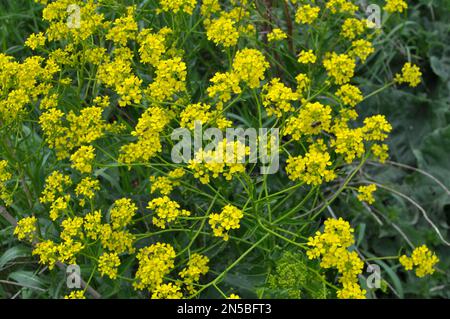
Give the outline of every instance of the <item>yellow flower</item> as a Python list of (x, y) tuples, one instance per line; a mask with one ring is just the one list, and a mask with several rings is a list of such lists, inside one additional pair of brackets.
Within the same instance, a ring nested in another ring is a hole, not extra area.
[(354, 4), (349, 0), (328, 0), (326, 4), (326, 8), (330, 10), (333, 14), (340, 13), (346, 13), (353, 14), (358, 10), (358, 6)]
[(82, 227), (84, 221), (82, 217), (76, 217), (72, 218), (68, 218), (62, 221), (61, 225), (62, 229), (60, 236), (63, 240), (67, 241), (75, 238), (76, 237), (80, 237), (78, 238), (83, 239), (84, 235), (82, 231)]
[(239, 85), (240, 80), (238, 76), (234, 72), (222, 73), (219, 72), (214, 75), (214, 77), (210, 80), (212, 84), (207, 90), (209, 97), (213, 98), (219, 95), (219, 99), (223, 102), (228, 102), (231, 98), (232, 94), (241, 94), (242, 90)]
[(387, 139), (388, 135), (392, 130), (392, 126), (386, 119), (385, 115), (376, 115), (369, 117), (365, 118), (364, 123), (365, 124), (363, 128), (364, 139), (368, 141), (383, 141)]
[(284, 135), (291, 135), (293, 139), (297, 141), (301, 139), (302, 136), (307, 135), (315, 135), (319, 134), (323, 131), (329, 131), (332, 117), (331, 114), (332, 110), (330, 106), (316, 102), (314, 103), (308, 103), (301, 108), (298, 116), (289, 118), (286, 122), (286, 127), (284, 131)]
[(272, 116), (281, 117), (285, 113), (295, 110), (291, 102), (298, 99), (298, 94), (288, 87), (283, 84), (279, 78), (274, 78), (268, 83), (263, 86), (262, 97), (263, 101), (263, 105), (265, 108), (268, 116)]
[(349, 40), (352, 40), (364, 33), (366, 25), (366, 23), (365, 22), (355, 18), (349, 18), (344, 21), (344, 22), (342, 26), (341, 35), (345, 38)]
[(110, 216), (112, 228), (115, 230), (119, 229), (124, 228), (131, 222), (138, 209), (136, 205), (130, 199), (126, 198), (115, 200), (113, 208), (110, 211)]
[(397, 12), (401, 13), (408, 8), (408, 7), (407, 3), (403, 0), (386, 0), (386, 3), (383, 9), (390, 13), (394, 13)]
[(58, 245), (53, 242), (54, 241), (49, 240), (37, 243), (32, 253), (32, 255), (38, 255), (40, 259), (40, 263), (48, 266), (51, 271), (53, 269), (55, 264), (58, 260)]
[(364, 263), (355, 251), (349, 251), (348, 248), (354, 244), (354, 230), (349, 223), (340, 218), (338, 219), (327, 219), (324, 224), (324, 232), (317, 231), (315, 236), (308, 239), (307, 245), (311, 247), (307, 251), (307, 255), (309, 259), (321, 259), (320, 266), (325, 269), (334, 268), (339, 272), (340, 276), (339, 280), (342, 284), (342, 289), (338, 290), (337, 294), (338, 298), (344, 299), (365, 298), (366, 291), (361, 289), (358, 283), (358, 277), (362, 272)]
[(234, 229), (240, 229), (240, 221), (244, 215), (243, 211), (231, 205), (226, 205), (222, 210), (220, 214), (211, 214), (209, 217), (209, 223), (214, 232), (214, 236), (218, 237), (222, 237), (224, 241), (228, 241), (229, 237), (229, 230)]
[(399, 262), (404, 266), (406, 270), (412, 270), (414, 266), (417, 277), (422, 277), (433, 274), (435, 271), (434, 267), (439, 261), (439, 259), (434, 252), (431, 251), (426, 245), (422, 245), (422, 246), (415, 248), (411, 256), (411, 257), (404, 255), (400, 257)]
[(336, 93), (336, 96), (339, 97), (344, 105), (355, 106), (364, 99), (361, 92), (359, 88), (355, 86), (348, 84), (344, 84), (346, 85), (341, 86)]
[(233, 70), (235, 74), (241, 81), (246, 83), (252, 90), (260, 86), (260, 81), (265, 79), (264, 74), (269, 65), (264, 56), (261, 52), (255, 49), (249, 49), (247, 48), (242, 50), (238, 51), (234, 59), (233, 66)]
[(105, 224), (101, 226), (100, 233), (100, 240), (103, 247), (108, 250), (115, 253), (120, 254), (127, 252), (130, 253), (134, 253), (135, 249), (133, 246), (133, 244), (136, 238), (133, 234), (125, 230), (120, 231), (111, 229), (113, 228), (109, 224)]
[(135, 289), (141, 290), (146, 288), (152, 291), (156, 290), (163, 282), (164, 278), (174, 267), (174, 261), (176, 254), (172, 246), (168, 244), (158, 242), (150, 246), (140, 249), (136, 257), (139, 262), (139, 266), (135, 276), (135, 281), (133, 285)]
[(375, 197), (374, 199), (373, 193), (377, 190), (377, 186), (374, 184), (369, 184), (371, 185), (364, 186), (360, 186), (358, 189), (358, 194), (357, 196), (358, 200), (368, 202), (366, 203), (371, 204), (375, 202)]
[(387, 144), (383, 144), (379, 145), (380, 144), (374, 144), (373, 146), (372, 144), (371, 150), (374, 157), (379, 160), (380, 163), (385, 163), (386, 159), (389, 157), (388, 150), (389, 152), (389, 148)]
[(318, 16), (320, 11), (320, 7), (312, 7), (311, 5), (307, 4), (302, 6), (300, 6), (295, 15), (295, 21), (300, 24), (311, 24), (316, 20)]
[(360, 40), (353, 41), (351, 50), (349, 51), (349, 55), (354, 58), (358, 57), (363, 63), (366, 61), (367, 57), (369, 57), (375, 50), (372, 45), (372, 43), (368, 41), (363, 39), (358, 39)]
[(55, 201), (57, 195), (63, 193), (64, 189), (72, 184), (70, 177), (63, 174), (58, 171), (53, 171), (46, 179), (45, 188), (40, 199), (41, 203), (46, 204), (50, 203)]
[(190, 160), (189, 163), (188, 168), (192, 170), (195, 178), (199, 179), (201, 183), (206, 184), (210, 183), (210, 177), (216, 178), (222, 175), (227, 180), (231, 180), (235, 174), (245, 172), (245, 162), (246, 158), (250, 153), (250, 148), (245, 146), (246, 145), (239, 141), (229, 142), (224, 138), (223, 141), (219, 142), (215, 149), (206, 151), (202, 149), (195, 153), (194, 159)]
[(199, 255), (201, 254), (194, 253), (190, 258), (187, 265), (179, 274), (180, 277), (183, 278), (183, 282), (186, 286), (186, 288), (190, 293), (194, 293), (195, 290), (193, 284), (199, 281), (201, 275), (207, 274), (209, 270), (208, 264), (210, 260), (205, 256)]
[(221, 17), (214, 20), (207, 26), (207, 33), (206, 33), (208, 40), (212, 40), (216, 44), (220, 44), (225, 47), (229, 47), (234, 46), (237, 44), (239, 37), (239, 32), (235, 26), (235, 21), (230, 18), (225, 17)]
[(83, 206), (85, 205), (85, 201), (86, 199), (90, 200), (94, 198), (95, 194), (95, 192), (100, 190), (100, 182), (97, 180), (90, 177), (85, 177), (87, 178), (82, 179), (75, 189), (75, 193), (78, 197), (82, 197), (80, 200), (80, 205)]
[(334, 52), (326, 58), (323, 62), (324, 67), (328, 73), (334, 80), (338, 84), (344, 84), (350, 81), (353, 76), (356, 65), (355, 61), (351, 57), (346, 54), (338, 54)]
[(100, 271), (101, 276), (105, 276), (105, 275), (112, 279), (116, 279), (118, 274), (118, 267), (119, 267), (121, 263), (119, 257), (116, 253), (103, 253), (99, 258), (98, 267), (99, 273)]
[(139, 161), (147, 161), (163, 149), (160, 140), (160, 135), (166, 125), (170, 122), (170, 118), (166, 110), (159, 107), (151, 107), (146, 110), (138, 121), (134, 131), (131, 134), (137, 138), (137, 142), (128, 144), (121, 147), (121, 153), (119, 157), (119, 162), (130, 164)]
[(329, 169), (329, 166), (332, 166), (331, 158), (329, 154), (322, 146), (313, 145), (310, 146), (309, 152), (308, 152), (303, 156), (294, 157), (290, 156), (287, 161), (286, 171), (288, 175), (288, 178), (294, 181), (300, 180), (308, 184), (320, 185), (325, 181), (329, 182), (335, 179), (336, 175), (332, 169)]
[(72, 166), (72, 167), (76, 169), (81, 173), (91, 173), (92, 171), (92, 163), (95, 157), (95, 150), (93, 146), (82, 146), (71, 156)]
[(301, 94), (302, 92), (307, 90), (311, 82), (311, 81), (307, 75), (302, 73), (301, 73), (296, 76), (297, 88), (297, 93)]
[(234, 294), (230, 294), (230, 296), (226, 299), (241, 299), (239, 295), (238, 297), (238, 295), (233, 293)]
[(304, 51), (304, 50), (299, 53), (298, 62), (304, 64), (313, 64), (316, 62), (317, 58), (314, 54), (313, 51), (314, 50)]
[(421, 78), (422, 74), (419, 67), (415, 65), (408, 62), (403, 66), (401, 74), (396, 74), (395, 78), (395, 82), (400, 83), (398, 84), (407, 83), (412, 87), (416, 87), (421, 82)]
[(64, 296), (64, 299), (86, 299), (85, 295), (83, 290), (74, 290), (76, 291), (72, 291), (69, 295)]
[(345, 156), (345, 161), (350, 164), (356, 158), (360, 158), (364, 154), (365, 150), (363, 140), (364, 142), (364, 136), (362, 128), (357, 128), (353, 129), (346, 126), (337, 125), (333, 127), (335, 138), (331, 142), (331, 146), (335, 148), (336, 154), (341, 154)]
[(167, 283), (169, 284), (163, 284), (156, 286), (156, 287), (153, 292), (151, 298), (154, 299), (179, 299), (183, 298), (183, 295), (181, 291), (181, 288), (175, 284), (171, 283)]
[(31, 242), (36, 238), (37, 234), (37, 218), (33, 216), (29, 216), (31, 217), (27, 217), (23, 218), (17, 222), (17, 225), (14, 230), (14, 235), (16, 235), (19, 240), (25, 240)]
[(282, 40), (287, 38), (287, 37), (286, 33), (282, 30), (278, 28), (276, 28), (272, 30), (267, 36), (269, 42), (273, 42)]
[(102, 227), (101, 222), (102, 216), (101, 211), (94, 211), (96, 212), (88, 213), (84, 218), (84, 227), (85, 233), (87, 237), (93, 240), (97, 240), (102, 230)]
[(156, 198), (149, 202), (147, 208), (156, 212), (156, 216), (154, 216), (152, 221), (154, 225), (162, 229), (165, 229), (167, 224), (174, 221), (179, 217), (186, 216), (190, 216), (192, 212), (182, 209), (180, 209), (180, 205), (176, 202), (171, 200), (168, 196)]
[(34, 50), (37, 48), (45, 46), (46, 38), (42, 32), (40, 32), (36, 34), (35, 33), (31, 34), (27, 39), (25, 43), (25, 45), (29, 47), (33, 50)]
[(173, 13), (177, 13), (180, 11), (182, 11), (190, 15), (192, 14), (195, 7), (197, 3), (197, 0), (158, 0), (162, 8), (162, 10), (168, 12), (168, 11), (172, 11)]
[(135, 7), (132, 6), (127, 8), (127, 15), (119, 18), (114, 21), (112, 28), (109, 29), (105, 39), (112, 40), (116, 44), (118, 44), (122, 46), (126, 46), (128, 39), (135, 39), (138, 28), (137, 23), (134, 18), (135, 11)]

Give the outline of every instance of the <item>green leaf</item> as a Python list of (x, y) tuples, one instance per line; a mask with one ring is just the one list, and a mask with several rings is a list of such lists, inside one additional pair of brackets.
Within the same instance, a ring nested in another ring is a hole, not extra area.
[(21, 246), (16, 246), (7, 250), (0, 258), (0, 270), (2, 270), (5, 266), (7, 264), (11, 262), (16, 259), (23, 257), (26, 257), (30, 255), (30, 251), (29, 248)]

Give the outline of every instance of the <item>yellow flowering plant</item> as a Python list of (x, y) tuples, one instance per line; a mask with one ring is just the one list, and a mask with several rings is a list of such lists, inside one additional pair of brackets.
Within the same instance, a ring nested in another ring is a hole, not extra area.
[[(344, 203), (350, 202), (362, 215), (379, 209), (377, 198), (389, 194), (389, 188), (371, 181), (366, 169), (369, 164), (383, 165), (389, 157), (388, 138), (395, 127), (375, 109), (365, 110), (367, 101), (390, 87), (408, 85), (420, 91), (421, 69), (405, 58), (405, 65), (375, 88), (371, 85), (370, 60), (382, 50), (389, 25), (372, 28), (363, 10), (352, 0), (281, 1), (266, 9), (259, 1), (235, 0), (159, 0), (151, 1), (87, 0), (35, 0), (44, 26), (24, 40), (23, 47), (31, 53), (24, 59), (0, 52), (0, 207), (10, 241), (27, 248), (36, 276), (52, 275), (65, 282), (64, 274), (56, 269), (79, 265), (83, 287), (63, 287), (40, 297), (74, 299), (108, 297), (168, 299), (197, 298), (283, 297), (302, 298), (361, 298), (398, 294), (385, 276), (382, 288), (367, 284), (369, 262), (392, 268), (403, 264), (405, 271), (414, 269), (419, 277), (433, 274), (438, 268), (438, 255), (422, 245), (406, 257), (405, 243), (398, 245), (389, 257), (368, 249), (364, 242), (364, 231), (358, 219), (346, 211)], [(393, 15), (407, 11), (406, 2), (386, 0), (384, 10)], [(252, 292), (227, 279), (234, 274), (252, 279)], [(247, 132), (242, 140), (227, 134), (232, 129)], [(252, 128), (259, 134), (250, 145)], [(181, 136), (189, 142), (178, 148)], [(264, 129), (278, 134), (264, 137)]]

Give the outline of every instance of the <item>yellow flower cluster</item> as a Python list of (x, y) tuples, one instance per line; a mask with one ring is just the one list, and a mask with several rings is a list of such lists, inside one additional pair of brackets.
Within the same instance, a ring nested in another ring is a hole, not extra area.
[(400, 74), (396, 74), (395, 78), (395, 82), (400, 83), (398, 84), (407, 83), (412, 87), (416, 87), (421, 82), (421, 78), (422, 74), (419, 67), (415, 65), (408, 62), (404, 65)]
[(304, 50), (300, 52), (298, 58), (298, 62), (304, 64), (313, 64), (316, 62), (317, 58), (313, 52), (313, 50), (304, 51)]
[(240, 80), (234, 72), (221, 73), (217, 72), (211, 80), (212, 84), (207, 90), (209, 97), (213, 98), (218, 96), (221, 102), (228, 102), (231, 98), (233, 94), (240, 94), (242, 91), (241, 87), (239, 86)]
[(0, 93), (2, 97), (0, 101), (0, 122), (2, 122), (2, 126), (6, 127), (22, 119), (26, 111), (26, 105), (36, 103), (39, 99), (49, 95), (53, 86), (52, 82), (55, 74), (60, 71), (60, 67), (51, 59), (45, 61), (43, 57), (37, 56), (28, 57), (22, 63), (16, 62), (10, 57), (0, 52)]
[(290, 112), (295, 110), (291, 102), (296, 101), (300, 96), (290, 88), (283, 84), (279, 78), (273, 78), (271, 81), (263, 86), (262, 96), (263, 98), (263, 105), (265, 108), (268, 116), (272, 116), (281, 117), (285, 113)]
[(89, 200), (93, 199), (95, 195), (95, 192), (100, 190), (100, 182), (96, 179), (89, 177), (84, 177), (78, 184), (75, 189), (75, 193), (77, 196), (81, 198), (79, 202), (80, 206), (84, 207), (87, 198), (88, 201)]
[(371, 42), (368, 41), (364, 39), (359, 39), (352, 42), (352, 47), (350, 51), (349, 50), (349, 55), (354, 58), (358, 57), (361, 61), (361, 62), (365, 62), (366, 60), (375, 50)]
[(233, 72), (239, 79), (241, 81), (248, 85), (252, 90), (260, 86), (260, 81), (265, 80), (265, 72), (269, 65), (264, 56), (261, 52), (255, 49), (249, 49), (248, 48), (238, 51), (233, 62)]
[(403, 0), (386, 0), (386, 3), (383, 9), (390, 13), (394, 13), (397, 12), (401, 13), (407, 9), (408, 8), (408, 4)]
[(52, 108), (43, 113), (39, 118), (39, 122), (44, 133), (47, 142), (50, 148), (55, 149), (58, 159), (62, 159), (67, 158), (72, 150), (83, 145), (89, 144), (102, 137), (105, 131), (111, 127), (102, 119), (103, 108), (99, 107), (88, 107), (81, 110), (78, 116), (72, 111), (67, 114), (66, 119), (67, 125), (64, 121), (64, 113), (56, 108)]
[(365, 150), (363, 140), (364, 142), (364, 136), (362, 128), (357, 128), (353, 129), (343, 125), (336, 125), (334, 129), (335, 138), (331, 142), (331, 146), (335, 148), (335, 153), (343, 155), (346, 162), (350, 163), (357, 158), (359, 158), (363, 155)]
[(344, 21), (344, 22), (342, 26), (341, 35), (345, 38), (349, 40), (352, 40), (359, 36), (363, 34), (367, 25), (366, 22), (356, 18), (349, 18)]
[(190, 15), (192, 14), (195, 7), (197, 3), (197, 0), (158, 0), (162, 8), (162, 10), (167, 12), (170, 11), (174, 13), (179, 13), (177, 12), (182, 11)]
[(116, 279), (118, 274), (118, 268), (121, 264), (119, 256), (115, 253), (103, 253), (99, 258), (98, 265), (98, 269), (101, 275), (103, 276), (107, 276), (112, 279)]
[(320, 231), (316, 232), (315, 236), (309, 238), (308, 243), (309, 248), (307, 254), (309, 259), (321, 259), (320, 266), (325, 269), (334, 268), (341, 274), (339, 280), (343, 287), (337, 293), (338, 298), (347, 299), (364, 299), (366, 291), (361, 289), (358, 283), (358, 277), (362, 272), (364, 264), (363, 262), (355, 251), (349, 251), (348, 248), (354, 244), (353, 230), (349, 223), (340, 218), (338, 219), (329, 219), (324, 222), (324, 231), (321, 233)]
[(218, 237), (222, 237), (224, 241), (229, 241), (229, 231), (232, 229), (240, 229), (240, 222), (244, 215), (243, 211), (234, 206), (230, 205), (226, 205), (222, 210), (220, 214), (214, 213), (209, 216), (209, 223), (213, 230), (214, 236)]
[(0, 199), (4, 202), (6, 206), (10, 206), (12, 203), (12, 196), (10, 192), (8, 191), (6, 183), (12, 178), (12, 174), (7, 170), (8, 164), (9, 163), (5, 160), (1, 160), (3, 161), (0, 161)]
[(267, 36), (268, 41), (271, 42), (279, 41), (287, 38), (287, 36), (285, 32), (279, 28), (276, 28), (272, 30)]
[(374, 199), (373, 193), (377, 190), (377, 186), (374, 184), (369, 184), (371, 185), (364, 186), (360, 186), (358, 189), (358, 194), (357, 196), (358, 200), (367, 202), (369, 204), (373, 204), (375, 201), (375, 197)]
[(64, 192), (66, 187), (70, 186), (72, 183), (70, 176), (67, 176), (58, 171), (54, 171), (46, 178), (45, 187), (44, 191), (43, 191), (40, 199), (41, 203), (45, 204), (52, 203), (56, 200), (57, 196), (58, 196)]
[(326, 4), (326, 8), (330, 10), (332, 14), (341, 13), (348, 13), (353, 14), (358, 10), (358, 6), (354, 4), (349, 0), (328, 0)]
[(60, 234), (61, 239), (65, 240), (66, 241), (77, 238), (82, 239), (84, 238), (84, 233), (83, 235), (82, 229), (84, 221), (82, 217), (74, 217), (72, 218), (68, 218), (62, 221), (61, 226), (62, 230)]
[(176, 201), (172, 201), (168, 196), (165, 196), (156, 198), (149, 202), (147, 208), (155, 211), (156, 215), (153, 217), (152, 221), (154, 225), (162, 229), (165, 229), (167, 224), (175, 221), (178, 217), (189, 216), (191, 215), (191, 212), (183, 209), (180, 209), (180, 205)]
[(181, 291), (181, 288), (175, 284), (171, 283), (166, 283), (168, 284), (162, 284), (156, 287), (153, 292), (151, 298), (154, 299), (182, 299), (183, 295)]
[(344, 105), (348, 105), (353, 107), (355, 106), (363, 100), (363, 97), (360, 89), (357, 87), (353, 85), (349, 84), (344, 84), (346, 85), (341, 86), (336, 93), (336, 96), (341, 99), (341, 100)]
[(25, 42), (25, 45), (32, 49), (33, 50), (35, 50), (44, 46), (46, 41), (46, 37), (45, 37), (44, 33), (40, 32), (38, 33), (34, 33), (29, 36)]
[(76, 291), (72, 291), (69, 295), (64, 296), (64, 299), (86, 299), (85, 295), (83, 290), (74, 290)]
[(16, 235), (19, 240), (23, 240), (31, 242), (36, 238), (37, 234), (37, 218), (33, 216), (29, 216), (31, 217), (25, 217), (18, 221), (17, 225), (14, 230), (14, 235)]
[(135, 249), (133, 246), (133, 244), (136, 238), (133, 234), (126, 230), (120, 230), (122, 231), (112, 229), (111, 225), (107, 224), (102, 224), (99, 231), (100, 233), (100, 240), (103, 247), (104, 248), (110, 251), (118, 254), (127, 253), (134, 253)]
[(97, 211), (86, 214), (84, 218), (84, 223), (83, 225), (85, 233), (88, 238), (96, 241), (98, 239), (102, 229), (101, 218), (102, 220), (102, 215), (101, 211)]
[(183, 280), (184, 285), (186, 285), (186, 289), (191, 293), (194, 293), (195, 289), (194, 288), (194, 284), (200, 280), (200, 276), (208, 273), (209, 269), (208, 265), (209, 261), (209, 258), (201, 255), (197, 253), (191, 255), (186, 267), (178, 274)]
[(337, 84), (344, 84), (350, 81), (350, 79), (354, 76), (354, 72), (356, 65), (355, 61), (350, 57), (346, 54), (337, 54), (336, 52), (332, 52), (323, 62), (323, 64), (330, 77), (332, 77)]
[(170, 118), (166, 110), (159, 107), (149, 107), (143, 114), (139, 120), (134, 131), (130, 134), (138, 138), (137, 142), (122, 146), (121, 151), (122, 152), (119, 157), (119, 161), (125, 163), (130, 164), (141, 160), (146, 162), (156, 154), (162, 150), (162, 146), (160, 140), (160, 136), (166, 125), (170, 122)]
[(110, 216), (112, 228), (115, 230), (121, 229), (127, 227), (131, 222), (138, 209), (136, 205), (130, 199), (126, 198), (115, 200), (113, 208), (110, 211)]
[(216, 124), (219, 129), (225, 129), (233, 124), (223, 116), (220, 109), (216, 110), (210, 110), (211, 106), (207, 104), (201, 103), (196, 104), (190, 104), (181, 112), (180, 116), (181, 120), (180, 125), (182, 127), (186, 127), (192, 130), (195, 128), (195, 122), (199, 122), (202, 124)]
[(387, 138), (389, 133), (392, 131), (392, 127), (390, 123), (386, 119), (385, 115), (373, 115), (375, 116), (368, 117), (364, 119), (364, 125), (363, 129), (364, 137), (367, 141), (383, 141)]
[(389, 148), (387, 144), (375, 144), (371, 146), (371, 151), (374, 157), (378, 159), (380, 163), (385, 163), (386, 159), (389, 157), (388, 150), (389, 152)]
[(155, 291), (163, 282), (164, 278), (174, 267), (174, 260), (176, 256), (175, 251), (171, 245), (164, 243), (159, 243), (159, 242), (150, 246), (140, 249), (136, 257), (139, 262), (139, 266), (135, 276), (135, 281), (133, 285), (135, 289), (142, 290), (146, 288), (150, 291)]
[(231, 180), (235, 174), (245, 172), (245, 159), (250, 153), (250, 148), (245, 146), (246, 145), (239, 141), (229, 142), (225, 139), (218, 143), (215, 149), (209, 150), (200, 149), (195, 154), (194, 159), (190, 160), (189, 163), (188, 168), (192, 170), (195, 178), (199, 179), (200, 183), (207, 184), (210, 182), (210, 178), (217, 178), (222, 175), (224, 176), (226, 180)]
[(287, 161), (286, 169), (289, 179), (294, 181), (299, 180), (308, 184), (319, 185), (325, 181), (329, 182), (335, 179), (336, 175), (333, 169), (328, 168), (333, 165), (331, 158), (328, 152), (324, 149), (324, 145), (318, 144), (312, 144), (310, 147), (308, 152), (303, 156), (294, 157), (290, 156)]
[(126, 46), (128, 41), (129, 40), (133, 40), (136, 38), (136, 34), (138, 30), (138, 25), (134, 18), (135, 12), (135, 7), (132, 6), (127, 8), (127, 15), (118, 18), (113, 22), (111, 27), (106, 35), (106, 39), (112, 41), (116, 44), (122, 46)]
[(404, 255), (400, 257), (399, 262), (404, 266), (406, 270), (412, 270), (415, 266), (415, 272), (418, 277), (422, 277), (433, 274), (435, 271), (434, 267), (439, 261), (439, 259), (434, 252), (431, 251), (426, 245), (422, 245), (422, 246), (415, 248), (412, 253), (411, 257)]
[(156, 33), (152, 33), (150, 29), (144, 29), (140, 32), (138, 36), (139, 48), (140, 59), (142, 63), (147, 63), (153, 66), (156, 66), (162, 58), (167, 49), (166, 44), (167, 40), (167, 36), (172, 33), (172, 29), (166, 27), (161, 29)]
[(300, 24), (312, 24), (318, 17), (320, 11), (320, 7), (314, 7), (308, 4), (299, 7), (295, 15), (295, 21)]
[(158, 191), (163, 195), (168, 195), (172, 192), (173, 188), (180, 185), (180, 180), (185, 174), (184, 168), (178, 168), (169, 172), (167, 176), (156, 177), (152, 175), (149, 180), (152, 182), (151, 189), (152, 194)]
[(186, 85), (187, 67), (180, 57), (175, 57), (173, 58), (159, 61), (156, 66), (156, 79), (148, 86), (147, 93), (149, 98), (157, 102), (170, 101), (174, 100), (175, 94), (186, 90)]
[(238, 30), (235, 26), (235, 21), (230, 18), (222, 16), (217, 19), (213, 20), (208, 26), (207, 31), (207, 38), (212, 41), (216, 44), (220, 44), (224, 46), (224, 47), (228, 47), (235, 46), (237, 43), (240, 35)]
[[(202, 1), (201, 12), (204, 18), (204, 24), (206, 31), (207, 38), (212, 41), (217, 45), (221, 45), (225, 47), (231, 47), (236, 45), (240, 37), (250, 33), (254, 31), (254, 26), (244, 21), (249, 18), (250, 14), (246, 7), (248, 1), (231, 1), (232, 6), (230, 11), (222, 10), (218, 0), (208, 0), (206, 1)], [(214, 17), (217, 13), (219, 16)]]
[(90, 145), (91, 146), (83, 146), (78, 149), (74, 154), (72, 154), (70, 158), (72, 162), (72, 167), (77, 170), (81, 173), (91, 173), (92, 171), (92, 163), (95, 157), (95, 151), (94, 147)]
[(299, 141), (303, 136), (308, 135), (316, 135), (324, 131), (326, 132), (330, 130), (331, 121), (332, 117), (331, 114), (332, 110), (330, 106), (317, 102), (313, 103), (308, 103), (301, 108), (298, 116), (293, 116), (289, 118), (286, 122), (286, 127), (284, 131), (284, 135), (291, 135), (293, 140)]

